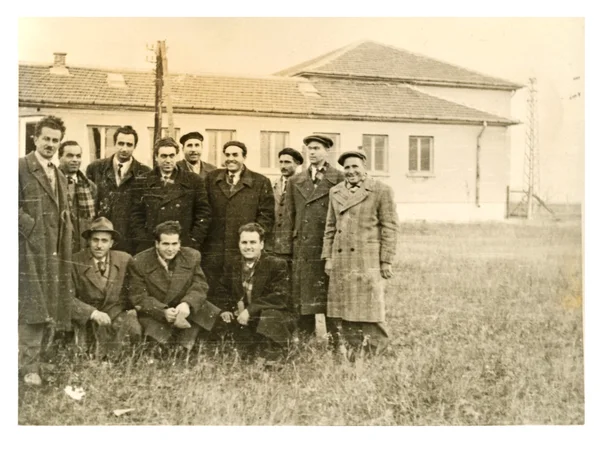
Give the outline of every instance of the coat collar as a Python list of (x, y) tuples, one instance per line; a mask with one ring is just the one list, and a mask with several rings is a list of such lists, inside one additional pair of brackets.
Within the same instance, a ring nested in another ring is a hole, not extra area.
[(59, 199), (60, 186), (59, 182), (60, 178), (67, 179), (59, 172), (56, 173), (56, 179), (57, 193), (53, 192), (51, 185), (45, 170), (41, 167), (35, 152), (32, 152), (25, 156), (25, 158), (29, 170), (57, 206), (58, 208), (59, 204), (58, 197)]
[(216, 179), (216, 183), (226, 196), (230, 198), (234, 196), (238, 192), (245, 187), (253, 188), (254, 182), (254, 178), (251, 171), (248, 170), (245, 165), (244, 165), (237, 184), (234, 187), (232, 191), (230, 191), (229, 186), (226, 181), (226, 177), (227, 169), (221, 169)]
[(165, 269), (158, 260), (158, 255), (155, 248), (152, 248), (150, 261), (145, 270), (149, 280), (155, 285), (160, 288), (165, 292), (164, 302), (168, 304), (178, 293), (186, 283), (193, 268), (193, 262), (188, 259), (182, 250), (175, 257), (175, 259), (172, 277), (169, 277)]
[(332, 198), (340, 204), (340, 213), (343, 212), (365, 200), (372, 193), (374, 186), (374, 182), (371, 178), (367, 177), (363, 182), (360, 188), (354, 193), (350, 192), (346, 185), (346, 181), (344, 180), (334, 187), (331, 192)]
[(114, 283), (122, 269), (119, 261), (114, 255), (114, 251), (109, 251), (109, 272), (106, 286), (104, 286), (101, 278), (96, 271), (96, 263), (90, 249), (88, 247), (86, 255), (86, 260), (87, 267), (84, 273), (90, 282), (100, 290), (105, 292), (105, 297), (107, 297), (109, 290)]
[(300, 192), (307, 201), (310, 202), (318, 199), (329, 194), (330, 189), (337, 184), (337, 181), (335, 169), (327, 165), (325, 174), (317, 186), (315, 187), (310, 176), (310, 172), (308, 169), (299, 175), (296, 184)]

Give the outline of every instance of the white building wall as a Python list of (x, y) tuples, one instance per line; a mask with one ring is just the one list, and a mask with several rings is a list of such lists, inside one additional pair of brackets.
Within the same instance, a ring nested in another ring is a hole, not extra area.
[[(260, 131), (289, 131), (289, 146), (302, 150), (302, 138), (316, 132), (340, 133), (340, 151), (356, 149), (361, 146), (363, 134), (388, 134), (389, 160), (389, 172), (370, 174), (392, 186), (401, 220), (473, 220), (504, 219), (506, 188), (509, 182), (509, 139), (506, 127), (487, 127), (482, 136), (481, 159), (480, 206), (475, 205), (475, 177), (477, 136), (482, 126), (321, 120), (221, 115), (204, 115), (176, 114), (174, 122), (183, 134), (196, 129), (206, 136), (206, 129), (236, 129), (236, 139), (245, 143), (248, 149), (247, 167), (273, 178), (279, 174), (278, 168), (264, 169), (260, 167)], [(144, 164), (152, 165), (152, 147), (148, 128), (153, 126), (153, 114), (149, 112), (40, 109), (36, 110), (21, 109), (20, 155), (24, 154), (23, 124), (27, 117), (54, 114), (64, 119), (67, 131), (64, 139), (73, 139), (83, 145), (84, 169), (89, 163), (89, 150), (88, 125), (109, 126), (131, 125), (138, 132), (139, 140), (134, 156)], [(409, 151), (409, 138), (413, 136), (434, 136), (433, 175), (426, 177), (417, 177), (408, 173)], [(205, 154), (208, 145), (205, 138)]]

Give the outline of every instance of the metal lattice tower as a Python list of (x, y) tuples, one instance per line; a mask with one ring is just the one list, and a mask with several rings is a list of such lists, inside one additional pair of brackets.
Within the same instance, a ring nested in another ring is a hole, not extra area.
[(527, 102), (528, 106), (527, 124), (523, 178), (523, 184), (525, 187), (525, 194), (523, 200), (527, 210), (527, 218), (532, 218), (534, 200), (539, 193), (540, 186), (539, 141), (539, 129), (536, 78), (530, 78), (528, 87), (529, 95)]

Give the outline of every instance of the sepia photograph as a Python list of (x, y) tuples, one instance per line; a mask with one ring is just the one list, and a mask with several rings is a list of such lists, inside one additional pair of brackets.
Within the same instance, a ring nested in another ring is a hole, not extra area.
[(239, 17), (125, 18), (23, 17), (18, 19), (18, 425), (36, 426), (585, 426), (583, 263), (585, 127), (584, 18), (411, 18)]

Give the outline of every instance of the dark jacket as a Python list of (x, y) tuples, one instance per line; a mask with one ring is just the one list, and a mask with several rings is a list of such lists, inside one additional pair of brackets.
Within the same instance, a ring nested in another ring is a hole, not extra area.
[(226, 265), (238, 260), (240, 256), (238, 245), (238, 230), (241, 225), (252, 222), (260, 223), (267, 233), (265, 239), (269, 240), (274, 221), (274, 200), (272, 187), (268, 178), (245, 168), (242, 172), (239, 180), (231, 193), (226, 180), (226, 170), (220, 169), (210, 172), (205, 179), (208, 196), (212, 211), (212, 220), (203, 247), (203, 266), (210, 285), (212, 280), (219, 277)]
[(18, 307), (19, 323), (54, 323), (57, 329), (70, 329), (72, 236), (73, 231), (68, 202), (67, 182), (65, 176), (56, 169), (56, 195), (52, 190), (50, 182), (44, 170), (40, 166), (34, 152), (19, 160), (19, 212), (18, 216), (19, 238), (19, 302)]
[(158, 224), (170, 220), (178, 221), (182, 227), (181, 244), (199, 250), (206, 236), (211, 218), (211, 211), (203, 179), (195, 174), (177, 169), (173, 171), (172, 178), (175, 182), (165, 186), (161, 179), (160, 169), (156, 168), (152, 171), (142, 176), (137, 182), (133, 194), (131, 216), (130, 233), (136, 244), (136, 253), (153, 246), (154, 242), (153, 231)]
[(104, 216), (112, 222), (116, 231), (120, 233), (121, 237), (112, 248), (133, 254), (135, 249), (130, 232), (130, 217), (132, 205), (132, 195), (135, 182), (144, 174), (150, 171), (149, 167), (134, 159), (128, 172), (121, 181), (121, 185), (117, 186), (113, 163), (114, 156), (95, 161), (89, 164), (86, 170), (86, 176), (97, 185), (96, 217)]
[[(217, 167), (212, 164), (206, 162), (201, 160), (200, 162), (201, 164), (199, 176), (205, 178), (209, 172), (217, 169)], [(188, 163), (186, 159), (178, 160), (176, 164), (179, 169), (186, 171), (193, 172), (191, 167)]]

